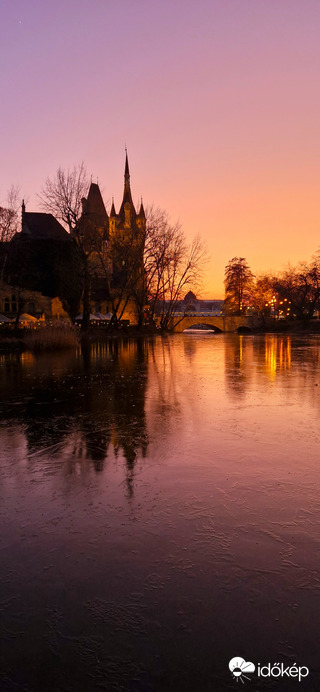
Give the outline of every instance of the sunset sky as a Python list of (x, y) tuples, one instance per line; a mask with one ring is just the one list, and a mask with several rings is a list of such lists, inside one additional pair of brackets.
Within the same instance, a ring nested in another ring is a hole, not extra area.
[(1, 112), (0, 204), (4, 202), (7, 189), (13, 184), (19, 185), (30, 211), (40, 210), (37, 196), (47, 177), (53, 177), (58, 166), (71, 167), (83, 160), (94, 182), (98, 179), (108, 210), (114, 194), (116, 210), (122, 199), (125, 144), (128, 149), (133, 199), (165, 208), (174, 222), (179, 219), (189, 239), (198, 232), (206, 241), (211, 258), (203, 297), (223, 298), (224, 265), (234, 256), (245, 256), (254, 273), (270, 269), (279, 270), (287, 264), (309, 259), (320, 248), (320, 0), (0, 0)]

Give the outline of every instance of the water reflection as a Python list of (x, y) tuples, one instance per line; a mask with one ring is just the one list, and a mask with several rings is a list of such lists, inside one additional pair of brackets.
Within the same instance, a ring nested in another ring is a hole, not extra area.
[(291, 367), (291, 336), (279, 336), (271, 334), (266, 336), (265, 341), (265, 356), (266, 370), (271, 380), (273, 380), (276, 376), (277, 372), (285, 371), (289, 371)]
[(225, 380), (225, 395), (235, 402), (245, 402), (247, 398), (252, 399), (258, 385), (281, 383), (283, 397), (295, 396), (298, 386), (300, 398), (319, 404), (318, 394), (320, 354), (318, 337), (293, 337), (289, 335), (268, 334), (260, 337), (244, 335), (228, 335), (209, 338), (194, 335), (146, 341), (114, 341), (109, 343), (89, 344), (78, 351), (37, 357), (29, 353), (1, 357), (1, 398), (0, 413), (7, 430), (16, 431), (26, 439), (27, 458), (31, 459), (45, 451), (66, 458), (65, 472), (71, 474), (76, 470), (85, 473), (88, 461), (92, 461), (95, 471), (101, 472), (110, 454), (125, 461), (128, 492), (132, 494), (136, 458), (145, 458), (150, 438), (159, 442), (173, 431), (178, 435), (187, 427), (194, 430), (199, 412), (197, 393), (204, 377), (207, 381), (205, 394), (217, 416), (222, 414), (218, 409)]
[[(1, 548), (6, 555), (0, 578), (3, 595), (0, 611), (5, 633), (2, 677), (5, 689), (48, 690), (107, 689), (155, 692), (235, 689), (226, 662), (239, 652), (254, 661), (281, 661), (309, 666), (313, 671), (307, 691), (319, 689), (317, 641), (320, 573), (319, 566), (319, 500), (320, 341), (317, 336), (263, 335), (185, 335), (147, 340), (92, 344), (80, 351), (42, 357), (27, 355), (0, 358), (1, 389), (0, 464)], [(253, 688), (262, 692), (272, 688), (265, 679)]]
[(229, 392), (237, 398), (242, 398), (250, 384), (252, 374), (251, 365), (253, 357), (253, 339), (240, 335), (238, 336), (231, 336), (225, 340), (225, 373)]
[(2, 359), (2, 399), (1, 414), (7, 428), (19, 422), (19, 435), (22, 427), (26, 440), (28, 459), (39, 459), (39, 453), (44, 452), (66, 457), (65, 473), (71, 474), (76, 470), (85, 473), (88, 460), (92, 461), (96, 472), (102, 471), (110, 446), (116, 457), (122, 456), (126, 462), (128, 492), (132, 495), (135, 460), (138, 454), (145, 456), (148, 444), (145, 413), (145, 396), (147, 372), (146, 356), (147, 344), (142, 341), (121, 343), (116, 340), (108, 344), (89, 344), (75, 354), (52, 355), (36, 358), (29, 353)]

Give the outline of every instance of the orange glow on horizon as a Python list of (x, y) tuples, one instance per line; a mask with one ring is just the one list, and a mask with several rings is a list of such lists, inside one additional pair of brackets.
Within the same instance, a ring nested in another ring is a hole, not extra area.
[(197, 233), (206, 241), (211, 258), (205, 284), (198, 297), (224, 298), (224, 267), (233, 256), (245, 257), (253, 273), (281, 270), (286, 265), (309, 259), (319, 248), (320, 139), (319, 135), (320, 101), (318, 83), (320, 0), (281, 2), (204, 0), (180, 4), (166, 0), (108, 3), (56, 3), (37, 3), (31, 8), (19, 0), (21, 21), (17, 24), (15, 3), (5, 3), (2, 14), (3, 92), (6, 96), (2, 105), (2, 164), (0, 174), (0, 205), (10, 184), (19, 185), (31, 211), (39, 210), (39, 194), (47, 177), (53, 177), (58, 167), (69, 168), (82, 161), (99, 184), (108, 209), (114, 194), (116, 208), (122, 197), (124, 148), (128, 145), (133, 199), (137, 206), (142, 195), (145, 206), (152, 204), (166, 210), (174, 223), (179, 220), (189, 240)]

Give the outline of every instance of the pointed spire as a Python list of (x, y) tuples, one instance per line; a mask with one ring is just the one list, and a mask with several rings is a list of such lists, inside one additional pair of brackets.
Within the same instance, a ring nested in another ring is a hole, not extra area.
[(23, 229), (25, 218), (26, 208), (24, 199), (22, 200), (21, 211), (21, 226)]
[(144, 210), (142, 196), (141, 198), (141, 202), (140, 206), (139, 215), (144, 218), (145, 218), (145, 212)]
[(112, 196), (112, 204), (110, 212), (110, 217), (116, 216), (116, 213), (114, 203), (114, 199)]
[(125, 149), (126, 156), (125, 159), (125, 169), (124, 180), (125, 192), (128, 191), (131, 195), (130, 190), (130, 174), (129, 169), (128, 158), (127, 149)]
[(135, 215), (136, 214), (133, 203), (132, 198), (130, 184), (130, 177), (128, 159), (127, 149), (125, 149), (126, 156), (125, 159), (125, 163), (124, 186), (124, 191), (122, 204), (119, 212), (120, 216), (124, 214), (124, 204), (129, 203), (132, 209), (132, 213)]
[(127, 176), (130, 179), (129, 167), (128, 160), (127, 148), (125, 148), (126, 155), (125, 164), (125, 180)]

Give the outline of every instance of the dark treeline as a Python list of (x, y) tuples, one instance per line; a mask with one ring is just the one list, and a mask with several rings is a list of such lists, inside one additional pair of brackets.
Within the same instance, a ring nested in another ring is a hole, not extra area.
[(320, 308), (320, 251), (312, 257), (310, 262), (300, 262), (296, 267), (288, 266), (278, 274), (274, 273), (254, 275), (244, 257), (234, 257), (225, 268), (225, 311), (234, 314), (257, 314), (263, 318), (272, 316), (281, 319), (295, 318), (307, 324)]

